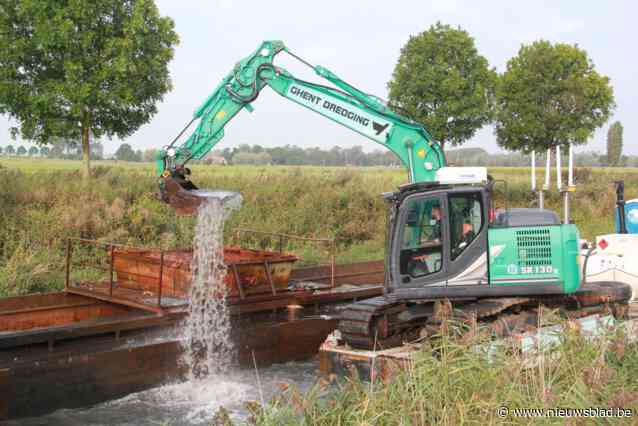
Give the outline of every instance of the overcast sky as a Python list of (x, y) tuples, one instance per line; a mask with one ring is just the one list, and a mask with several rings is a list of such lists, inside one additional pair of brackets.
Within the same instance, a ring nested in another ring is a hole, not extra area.
[[(612, 120), (596, 133), (585, 149), (605, 151), (605, 132), (613, 120), (620, 120), (624, 127), (625, 153), (638, 155), (636, 120), (638, 116), (637, 98), (638, 58), (636, 54), (638, 3), (627, 1), (535, 1), (531, 2), (438, 0), (434, 1), (305, 1), (157, 0), (160, 12), (173, 18), (181, 40), (170, 66), (174, 89), (164, 97), (156, 116), (126, 141), (136, 149), (156, 148), (166, 144), (190, 119), (193, 112), (232, 68), (235, 62), (253, 52), (263, 39), (281, 39), (292, 51), (312, 63), (323, 65), (357, 87), (382, 97), (387, 95), (386, 84), (390, 78), (401, 48), (409, 38), (438, 21), (465, 29), (474, 37), (478, 49), (499, 72), (504, 71), (507, 60), (516, 54), (521, 44), (544, 38), (553, 42), (576, 43), (587, 51), (599, 72), (611, 78), (617, 104)], [(216, 148), (233, 147), (243, 143), (272, 147), (291, 144), (322, 147), (363, 145), (366, 150), (380, 148), (375, 143), (277, 95), (266, 87), (253, 105), (256, 110), (251, 114), (243, 110), (226, 128), (226, 135)], [(498, 151), (492, 127), (486, 127), (464, 146), (482, 147), (491, 152)], [(300, 77), (317, 80), (313, 73), (281, 53), (276, 62)], [(0, 144), (9, 143), (9, 120), (0, 117)], [(107, 152), (113, 152), (120, 141), (106, 141)]]

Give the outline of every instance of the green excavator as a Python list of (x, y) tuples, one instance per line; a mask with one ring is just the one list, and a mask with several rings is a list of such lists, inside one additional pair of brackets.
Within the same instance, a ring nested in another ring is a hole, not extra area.
[[(458, 317), (493, 323), (504, 334), (524, 326), (535, 318), (539, 305), (556, 308), (573, 317), (608, 311), (618, 316), (625, 316), (632, 289), (625, 284), (610, 282), (584, 283), (579, 260), (579, 232), (574, 224), (561, 222), (554, 212), (542, 209), (511, 208), (496, 214), (492, 198), (494, 184), (483, 167), (448, 167), (441, 147), (421, 125), (389, 108), (384, 101), (349, 84), (324, 67), (311, 65), (288, 50), (281, 41), (264, 41), (254, 53), (239, 62), (195, 113), (191, 121), (170, 144), (159, 152), (157, 161), (161, 199), (174, 207), (180, 214), (194, 214), (203, 200), (198, 188), (189, 178), (188, 161), (201, 159), (223, 138), (225, 125), (243, 109), (250, 111), (261, 90), (267, 86), (282, 96), (330, 119), (384, 146), (395, 154), (407, 169), (409, 182), (394, 192), (383, 194), (388, 206), (387, 234), (385, 262), (385, 292), (383, 296), (354, 303), (343, 310), (338, 328), (346, 343), (359, 348), (380, 348), (396, 345), (419, 334), (428, 325), (440, 320), (442, 311)], [(311, 68), (333, 86), (301, 80), (272, 62), (283, 51)], [(181, 145), (176, 144), (191, 124), (198, 121), (196, 129)]]

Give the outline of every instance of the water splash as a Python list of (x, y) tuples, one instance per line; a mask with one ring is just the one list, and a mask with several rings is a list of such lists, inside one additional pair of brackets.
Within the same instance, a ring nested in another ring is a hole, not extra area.
[(245, 403), (249, 401), (259, 400), (263, 391), (266, 402), (280, 394), (283, 384), (297, 387), (304, 394), (315, 382), (319, 362), (315, 359), (310, 361), (279, 364), (259, 370), (263, 389), (258, 388), (255, 378), (255, 373), (252, 369), (240, 370), (233, 370), (198, 381), (170, 384), (129, 395), (123, 398), (85, 408), (69, 409), (62, 409), (44, 416), (19, 419), (7, 422), (7, 426), (65, 426), (71, 424), (97, 426), (155, 426), (163, 424), (177, 425), (210, 425), (218, 409), (223, 406), (229, 413), (233, 422), (240, 424), (247, 422), (250, 415)]
[(234, 350), (230, 335), (230, 316), (226, 301), (227, 291), (224, 281), (226, 273), (223, 256), (223, 231), (224, 223), (232, 211), (240, 208), (243, 199), (239, 193), (223, 191), (200, 191), (196, 194), (205, 198), (198, 210), (195, 232), (193, 258), (191, 267), (192, 279), (189, 296), (190, 300), (189, 313), (184, 325), (184, 354), (181, 361), (187, 366), (187, 380), (203, 379), (210, 375), (224, 371), (230, 364), (233, 358)]

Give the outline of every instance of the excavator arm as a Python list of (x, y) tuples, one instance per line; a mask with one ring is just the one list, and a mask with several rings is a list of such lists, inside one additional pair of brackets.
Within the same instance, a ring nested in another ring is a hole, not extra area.
[[(170, 144), (159, 151), (157, 161), (162, 199), (176, 207), (179, 212), (188, 214), (194, 211), (199, 202), (196, 196), (187, 192), (197, 188), (187, 178), (189, 171), (184, 165), (190, 160), (203, 158), (223, 137), (225, 125), (243, 109), (252, 110), (252, 104), (264, 87), (268, 86), (283, 97), (318, 113), (384, 146), (395, 154), (407, 168), (410, 182), (436, 182), (436, 171), (445, 166), (445, 158), (439, 145), (421, 125), (389, 109), (381, 99), (363, 92), (344, 81), (324, 67), (311, 65), (288, 50), (281, 41), (264, 41), (253, 54), (240, 61), (197, 110), (188, 126)], [(298, 79), (284, 69), (273, 64), (274, 57), (284, 51), (312, 68), (316, 74), (334, 85), (333, 87)], [(197, 121), (197, 127), (184, 143), (177, 145), (179, 139), (192, 123)]]

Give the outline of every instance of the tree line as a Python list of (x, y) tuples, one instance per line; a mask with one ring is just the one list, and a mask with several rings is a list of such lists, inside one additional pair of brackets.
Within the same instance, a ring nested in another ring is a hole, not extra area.
[[(318, 147), (304, 148), (292, 145), (270, 148), (257, 145), (244, 144), (237, 147), (213, 151), (199, 163), (208, 164), (295, 165), (330, 166), (374, 166), (401, 167), (400, 159), (388, 150), (376, 150), (366, 153), (360, 145), (349, 148), (333, 147), (329, 149), (322, 149)], [(531, 157), (525, 153), (513, 152), (489, 153), (481, 148), (460, 148), (447, 150), (445, 154), (449, 165), (458, 166), (515, 167), (526, 167), (531, 165)], [(0, 155), (9, 156), (37, 156), (58, 159), (78, 160), (83, 158), (79, 144), (66, 143), (57, 145), (52, 149), (46, 146), (40, 147), (32, 146), (28, 149), (20, 145), (17, 149), (12, 145), (0, 147)], [(574, 159), (576, 166), (591, 167), (607, 167), (611, 166), (630, 167), (638, 167), (638, 156), (630, 156), (622, 155), (617, 158), (612, 155), (589, 151), (576, 153)], [(157, 156), (157, 149), (135, 150), (128, 144), (122, 144), (112, 156), (104, 156), (102, 143), (92, 143), (91, 160), (111, 159), (132, 162), (154, 162)], [(544, 164), (545, 156), (540, 152), (537, 156), (537, 164)], [(618, 133), (618, 126), (611, 127)], [(607, 145), (616, 143), (612, 139)]]
[[(330, 149), (309, 148), (287, 145), (283, 147), (268, 148), (257, 145), (242, 145), (236, 148), (227, 148), (212, 153), (211, 157), (223, 158), (229, 164), (313, 165), (322, 166), (380, 166), (397, 167), (401, 166), (400, 160), (390, 151), (377, 150), (370, 152), (364, 152), (361, 146), (349, 148), (334, 147)], [(445, 154), (448, 164), (455, 166), (517, 167), (527, 167), (531, 165), (531, 157), (525, 153), (515, 152), (490, 153), (481, 148), (459, 148), (446, 150)], [(576, 166), (593, 167), (604, 167), (611, 166), (634, 167), (638, 166), (638, 156), (622, 156), (618, 159), (609, 159), (608, 155), (591, 151), (574, 153), (574, 159)], [(545, 158), (544, 153), (538, 153), (537, 158), (537, 164), (544, 164)], [(204, 159), (204, 163), (211, 163), (210, 159)]]
[[(304, 148), (293, 145), (271, 148), (255, 145), (244, 144), (237, 147), (213, 151), (199, 163), (206, 164), (235, 164), (309, 166), (356, 166), (361, 167), (374, 166), (401, 167), (400, 160), (389, 150), (376, 150), (366, 153), (360, 145), (350, 148), (343, 148), (336, 146), (329, 149), (322, 149), (318, 147)], [(519, 152), (490, 153), (481, 148), (459, 148), (447, 150), (446, 155), (449, 164), (455, 166), (516, 167), (529, 167), (531, 159), (529, 155)], [(609, 149), (619, 142), (622, 144), (622, 127), (619, 123), (610, 128), (607, 154), (589, 151), (574, 154), (574, 161), (577, 166), (586, 167), (638, 167), (638, 156), (621, 155), (618, 149), (610, 154)], [(56, 144), (53, 148), (32, 146), (28, 149), (21, 145), (16, 148), (12, 145), (0, 146), (0, 155), (9, 156), (36, 156), (68, 160), (82, 160), (82, 152), (79, 143), (65, 142)], [(103, 145), (99, 142), (91, 142), (91, 160), (108, 159), (133, 162), (154, 162), (157, 156), (157, 149), (136, 150), (127, 143), (120, 145), (113, 155), (105, 157)], [(541, 152), (536, 157), (538, 164), (545, 164), (545, 156)]]
[[(55, 159), (78, 160), (82, 159), (83, 155), (81, 145), (79, 141), (75, 141), (59, 139), (49, 145), (37, 146), (32, 146), (28, 148), (22, 145), (14, 146), (13, 144), (9, 144), (4, 147), (0, 146), (0, 155), (9, 156), (35, 156)], [(100, 160), (104, 159), (104, 148), (102, 142), (90, 140), (91, 152), (90, 150), (91, 160)]]
[[(78, 1), (62, 5), (50, 0), (13, 2), (0, 9), (0, 68), (4, 83), (0, 87), (0, 113), (7, 114), (16, 124), (10, 131), (26, 140), (45, 145), (55, 137), (79, 141), (85, 165), (84, 174), (89, 176), (90, 135), (126, 138), (150, 120), (157, 111), (156, 104), (171, 88), (168, 66), (179, 40), (171, 18), (161, 16), (153, 0), (130, 0)], [(596, 70), (586, 51), (577, 45), (539, 40), (522, 45), (516, 55), (507, 61), (505, 72), (499, 73), (478, 50), (474, 39), (467, 31), (438, 22), (418, 34), (411, 36), (401, 49), (388, 88), (388, 106), (422, 125), (444, 149), (464, 145), (483, 125), (494, 124), (497, 144), (507, 150), (525, 153), (535, 150), (541, 152), (559, 145), (582, 145), (609, 119), (616, 105), (610, 79)], [(356, 149), (328, 151), (285, 147), (254, 152), (254, 148), (232, 153), (229, 159), (238, 162), (271, 162), (275, 164), (348, 164), (393, 163), (385, 153), (364, 154)], [(609, 130), (607, 163), (617, 165), (622, 163), (622, 127), (619, 123)], [(146, 160), (146, 154), (124, 143), (118, 156), (129, 161)]]
[[(15, 147), (11, 144), (4, 147), (0, 146), (0, 155), (9, 156), (17, 156), (44, 157), (53, 159), (76, 160), (83, 160), (83, 154), (81, 141), (60, 140), (49, 146), (32, 146), (28, 148), (22, 145)], [(90, 160), (114, 160), (134, 162), (150, 162), (154, 161), (157, 150), (153, 149), (149, 149), (144, 151), (134, 149), (129, 143), (121, 144), (113, 155), (106, 156), (104, 152), (104, 147), (101, 142), (90, 140)]]

